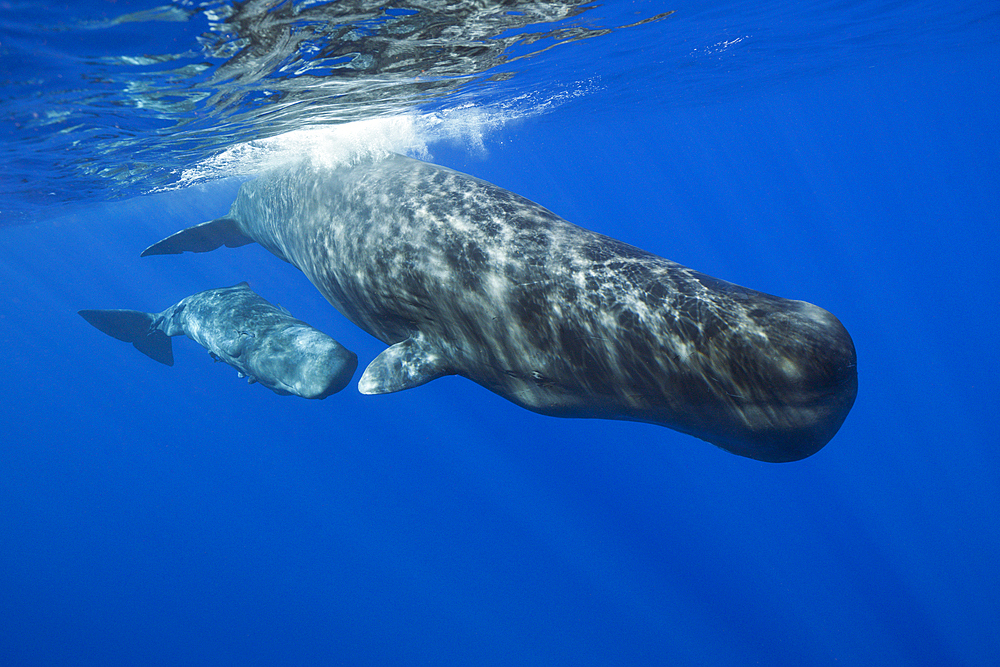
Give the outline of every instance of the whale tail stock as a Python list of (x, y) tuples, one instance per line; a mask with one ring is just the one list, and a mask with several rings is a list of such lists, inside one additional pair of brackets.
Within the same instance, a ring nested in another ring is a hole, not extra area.
[(231, 248), (243, 246), (255, 242), (252, 238), (244, 234), (235, 220), (228, 218), (221, 218), (194, 226), (178, 232), (150, 246), (143, 251), (140, 256), (171, 254), (180, 254), (187, 251), (199, 253), (212, 251), (224, 245)]
[(89, 323), (104, 333), (122, 341), (132, 343), (135, 348), (152, 359), (169, 366), (174, 364), (171, 339), (161, 330), (153, 328), (154, 314), (131, 310), (79, 310), (79, 314)]

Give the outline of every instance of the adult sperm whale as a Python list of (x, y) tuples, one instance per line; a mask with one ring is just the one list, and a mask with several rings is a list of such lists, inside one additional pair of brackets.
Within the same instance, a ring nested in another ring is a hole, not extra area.
[(142, 255), (198, 252), (256, 242), (300, 269), (335, 307), (358, 326), (390, 346), (366, 368), (358, 387), (365, 394), (397, 392), (448, 374), (459, 374), (530, 410), (553, 416), (619, 419), (656, 423), (687, 433), (740, 455), (771, 462), (792, 461), (814, 454), (835, 435), (853, 404), (857, 390), (856, 353), (849, 333), (831, 313), (813, 305), (772, 296), (715, 279), (648, 252), (571, 224), (531, 201), (479, 179), (448, 169), (398, 155), (347, 167), (325, 168), (302, 162), (243, 184), (227, 216), (177, 233), (147, 248)]
[(206, 348), (216, 361), (220, 360), (235, 368), (252, 383), (257, 382), (282, 395), (294, 394), (305, 398), (322, 399), (343, 389), (349, 382), (357, 366), (357, 357), (332, 338), (267, 302), (244, 282), (232, 287), (209, 290), (189, 296), (158, 314), (129, 310), (82, 310), (78, 313), (99, 330), (120, 340), (132, 343), (141, 352), (166, 365), (173, 365), (171, 336), (185, 335)]

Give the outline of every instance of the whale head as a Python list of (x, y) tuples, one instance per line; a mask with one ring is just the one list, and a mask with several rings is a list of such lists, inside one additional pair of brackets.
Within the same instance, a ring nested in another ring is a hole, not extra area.
[(858, 388), (857, 359), (853, 341), (843, 324), (828, 311), (806, 302), (774, 299), (781, 307), (750, 310), (757, 325), (728, 339), (714, 372), (710, 374), (712, 388), (720, 398), (715, 410), (708, 410), (713, 422), (704, 432), (689, 431), (733, 453), (768, 462), (789, 462), (809, 457), (827, 444), (838, 431), (855, 402)]
[(266, 342), (253, 351), (248, 363), (257, 381), (280, 394), (291, 394), (310, 399), (322, 399), (343, 389), (350, 381), (357, 366), (357, 356), (328, 336), (304, 324), (292, 324), (268, 336)]

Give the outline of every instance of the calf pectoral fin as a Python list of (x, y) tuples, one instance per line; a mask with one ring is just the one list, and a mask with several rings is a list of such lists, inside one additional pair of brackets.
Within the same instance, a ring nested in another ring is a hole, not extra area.
[(140, 256), (167, 254), (180, 254), (186, 251), (199, 253), (211, 251), (224, 245), (233, 248), (252, 243), (253, 239), (243, 233), (235, 220), (227, 218), (221, 218), (194, 226), (176, 233), (152, 245), (143, 251)]
[(439, 377), (454, 373), (450, 366), (440, 353), (420, 338), (410, 338), (387, 348), (371, 362), (361, 377), (358, 387), (362, 394), (381, 394), (390, 393), (419, 386)]

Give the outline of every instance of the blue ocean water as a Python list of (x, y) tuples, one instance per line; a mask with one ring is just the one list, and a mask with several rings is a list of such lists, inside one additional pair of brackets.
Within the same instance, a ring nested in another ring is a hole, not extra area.
[[(1000, 14), (990, 2), (604, 3), (343, 2), (5, 3), (1, 6), (0, 337), (4, 386), (0, 412), (0, 663), (7, 665), (205, 664), (854, 665), (987, 665), (1000, 656), (1000, 457), (996, 432), (1000, 228)], [(189, 340), (176, 339), (174, 367), (162, 366), (84, 323), (79, 308), (161, 309), (194, 292), (248, 280), (256, 291), (355, 350), (362, 368), (385, 347), (341, 317), (297, 270), (255, 245), (205, 254), (141, 258), (139, 251), (172, 232), (226, 213), (241, 180), (290, 153), (334, 154), (398, 150), (472, 174), (538, 202), (569, 220), (743, 286), (819, 304), (844, 321), (859, 351), (859, 399), (837, 436), (818, 454), (790, 465), (757, 463), (655, 425), (553, 418), (527, 412), (465, 379), (449, 377), (395, 395), (361, 396), (353, 386), (321, 402), (280, 396), (244, 381)]]

